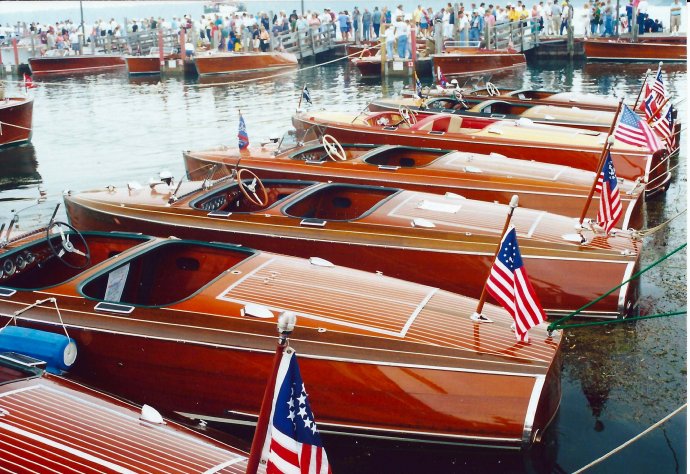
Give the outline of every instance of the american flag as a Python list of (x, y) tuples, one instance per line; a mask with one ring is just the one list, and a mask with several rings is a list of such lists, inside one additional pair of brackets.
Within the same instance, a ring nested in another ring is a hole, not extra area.
[(604, 228), (607, 234), (608, 234), (618, 221), (622, 213), (622, 207), (619, 194), (618, 183), (613, 163), (609, 152), (606, 158), (595, 189), (600, 193), (600, 203), (597, 220), (600, 226)]
[(675, 143), (674, 121), (673, 119), (672, 108), (668, 106), (667, 112), (655, 123), (654, 129), (664, 138), (666, 142), (666, 146), (669, 151), (673, 150)]
[(264, 458), (267, 462), (266, 474), (285, 473), (298, 474), (303, 473), (330, 474), (332, 471), (312, 413), (304, 384), (302, 380), (295, 352), (289, 347), (283, 354), (278, 371), (269, 431), (264, 449)]
[(246, 149), (249, 145), (249, 138), (247, 133), (246, 126), (245, 122), (241, 113), (240, 112), (239, 118), (238, 139), (238, 145), (240, 150)]
[(614, 135), (616, 139), (624, 143), (648, 148), (653, 152), (655, 152), (663, 147), (658, 137), (645, 121), (640, 120), (639, 118), (627, 105), (623, 104), (623, 108), (619, 122)]
[(421, 99), (422, 97), (422, 85), (415, 71), (414, 73), (415, 81), (415, 93), (416, 97)]
[(666, 96), (666, 92), (664, 82), (663, 82), (661, 66), (659, 66), (655, 80), (651, 90), (655, 93), (656, 100), (658, 105), (661, 105), (665, 100)]
[(528, 342), (529, 338), (527, 333), (529, 329), (545, 321), (546, 317), (524, 268), (518, 245), (515, 227), (511, 226), (502, 240), (500, 249), (491, 270), (487, 283), (487, 292), (495, 298), (511, 315), (515, 321), (515, 332), (517, 340), (523, 342)]
[(437, 77), (438, 83), (440, 86), (445, 88), (448, 84), (446, 79), (441, 70), (440, 66), (438, 66), (437, 69)]

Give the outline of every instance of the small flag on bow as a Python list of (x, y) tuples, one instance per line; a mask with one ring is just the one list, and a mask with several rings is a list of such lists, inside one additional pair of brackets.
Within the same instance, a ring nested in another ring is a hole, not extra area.
[(24, 84), (25, 89), (29, 89), (36, 88), (36, 85), (34, 84), (32, 79), (31, 76), (30, 76), (25, 73), (23, 76)]
[(517, 240), (515, 227), (511, 225), (502, 240), (500, 248), (490, 272), (486, 288), (488, 293), (494, 297), (511, 315), (515, 322), (515, 334), (518, 341), (529, 342), (528, 330), (547, 320), (544, 311), (529, 280), (527, 273), (524, 268)]
[(267, 461), (266, 473), (303, 473), (330, 474), (332, 471), (311, 410), (306, 389), (302, 380), (295, 352), (289, 348), (282, 355), (277, 375), (270, 423), (262, 457)]
[(654, 130), (658, 132), (661, 137), (665, 139), (667, 150), (672, 151), (675, 147), (675, 141), (674, 122), (672, 110), (672, 107), (669, 106), (666, 113), (656, 122), (654, 126)]
[(313, 105), (312, 102), (308, 88), (305, 86), (303, 89), (302, 97), (308, 104)]
[(618, 221), (622, 213), (622, 207), (619, 194), (618, 183), (612, 159), (609, 151), (606, 158), (596, 186), (595, 190), (600, 193), (600, 204), (597, 219), (599, 225), (606, 230), (604, 231), (608, 234)]
[(444, 88), (446, 87), (448, 83), (439, 65), (437, 68), (437, 80), (439, 85)]
[(245, 122), (241, 113), (240, 112), (239, 116), (238, 139), (238, 145), (240, 150), (246, 149), (249, 145), (249, 138), (247, 133), (246, 126)]
[(655, 152), (660, 149), (662, 145), (658, 137), (645, 121), (640, 120), (639, 118), (627, 105), (623, 104), (622, 114), (614, 134), (616, 140), (632, 145), (646, 147)]
[(414, 73), (415, 81), (415, 94), (416, 98), (421, 99), (422, 97), (422, 85), (415, 71)]
[(657, 104), (660, 105), (664, 102), (666, 97), (666, 93), (665, 86), (663, 80), (661, 65), (659, 65), (655, 80), (652, 87), (652, 91), (655, 93)]

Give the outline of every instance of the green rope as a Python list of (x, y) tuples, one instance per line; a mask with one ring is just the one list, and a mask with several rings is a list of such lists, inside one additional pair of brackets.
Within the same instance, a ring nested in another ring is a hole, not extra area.
[(641, 320), (680, 315), (687, 314), (687, 310), (644, 316), (627, 318), (625, 319), (619, 319), (604, 321), (581, 323), (566, 325), (559, 324), (556, 322), (549, 326), (548, 330), (551, 331), (553, 325), (553, 329), (559, 329), (605, 325), (611, 324), (624, 323)]
[(547, 331), (553, 331), (556, 327), (558, 325), (570, 319), (589, 307), (597, 303), (611, 294), (623, 286), (659, 264), (681, 250), (687, 246), (687, 241), (671, 252), (665, 255), (650, 265), (634, 274), (629, 278), (594, 300), (586, 304), (575, 311), (559, 319), (548, 326)]

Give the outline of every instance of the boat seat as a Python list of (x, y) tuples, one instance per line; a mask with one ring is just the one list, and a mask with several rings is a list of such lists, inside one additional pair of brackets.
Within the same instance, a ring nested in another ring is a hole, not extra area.
[(432, 132), (455, 133), (462, 133), (462, 117), (451, 115), (432, 115), (421, 120), (411, 128), (415, 130)]

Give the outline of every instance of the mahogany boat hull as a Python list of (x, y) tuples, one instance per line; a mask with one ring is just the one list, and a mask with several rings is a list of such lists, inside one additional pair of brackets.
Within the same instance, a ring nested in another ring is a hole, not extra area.
[[(573, 147), (566, 143), (558, 145), (535, 140), (518, 142), (497, 136), (492, 138), (458, 134), (438, 134), (433, 132), (401, 129), (392, 130), (317, 120), (308, 114), (298, 113), (293, 116), (293, 125), (299, 133), (305, 133), (315, 125), (324, 134), (329, 134), (342, 143), (365, 143), (381, 145), (388, 144), (456, 150), (488, 154), (492, 152), (515, 158), (562, 165), (590, 171), (596, 171), (602, 149), (595, 148)], [(645, 192), (649, 195), (666, 189), (670, 181), (669, 164), (666, 151), (660, 150), (652, 154), (645, 152), (619, 152), (614, 148), (611, 153), (617, 176), (628, 180), (645, 179), (648, 184)]]
[(32, 135), (32, 124), (33, 102), (33, 98), (7, 98), (4, 100), (0, 100), (0, 118), (2, 134), (0, 134), (0, 147), (19, 145), (30, 142)]
[(122, 56), (114, 55), (71, 55), (73, 56), (37, 57), (29, 58), (29, 64), (33, 75), (39, 76), (44, 75), (53, 75), (79, 73), (93, 73), (119, 69), (125, 67), (125, 61)]
[[(250, 302), (261, 302), (269, 312), (291, 307), (298, 315), (298, 325), (290, 338), (290, 345), (299, 354), (301, 370), (320, 430), (404, 440), (465, 444), (518, 449), (530, 445), (554, 417), (560, 403), (560, 332), (548, 335), (543, 324), (530, 330), (531, 343), (516, 343), (507, 312), (488, 303), (484, 312), (495, 324), (479, 325), (468, 318), (477, 301), (429, 288), (341, 268), (314, 266), (309, 262), (230, 246), (109, 233), (88, 233), (86, 238), (103, 242), (93, 253), (97, 259), (96, 267), (47, 288), (60, 310), (59, 318), (52, 303), (36, 304), (36, 294), (15, 274), (19, 287), (6, 278), (3, 284), (18, 291), (0, 296), (0, 325), (21, 309), (17, 324), (62, 333), (66, 329), (76, 341), (80, 355), (69, 373), (76, 379), (137, 402), (146, 402), (165, 412), (187, 415), (192, 418), (252, 424), (256, 419), (275, 351), (275, 314), (258, 318), (245, 314)], [(195, 270), (205, 273), (210, 266), (222, 272), (190, 296), (174, 303), (159, 305), (95, 296), (93, 282), (121, 265), (127, 258), (125, 284), (146, 282), (167, 295), (167, 283), (194, 291)], [(172, 257), (172, 268), (162, 264), (147, 265), (144, 276), (136, 259), (168, 247), (184, 249)], [(348, 301), (322, 306), (327, 299), (309, 300), (306, 285), (325, 285), (322, 291), (339, 295)], [(368, 301), (382, 301), (381, 314), (371, 314), (369, 308), (348, 304), (356, 285)], [(243, 262), (228, 267), (222, 252), (243, 255)], [(34, 250), (37, 260), (21, 271), (40, 270), (43, 252)], [(26, 244), (11, 249), (8, 258), (27, 250)], [(364, 279), (364, 283), (345, 285), (341, 280)], [(183, 255), (183, 268), (173, 263)], [(195, 258), (199, 267), (188, 266)], [(132, 241), (123, 249), (122, 240)], [(376, 289), (387, 294), (372, 295)], [(366, 322), (358, 317), (369, 314)]]
[[(381, 77), (381, 59), (379, 55), (375, 57), (352, 58), (350, 62), (355, 65), (363, 77)], [(419, 57), (415, 62), (414, 71), (420, 76), (430, 76), (432, 73), (432, 61), (427, 57)], [(410, 59), (403, 64), (403, 71), (408, 68), (407, 63), (412, 64)], [(411, 72), (413, 68), (409, 68)]]
[(131, 75), (146, 75), (161, 74), (161, 63), (159, 57), (139, 56), (128, 56), (125, 57), (128, 73)]
[(479, 51), (474, 53), (448, 53), (431, 55), (433, 62), (433, 70), (436, 71), (440, 67), (445, 76), (452, 76), (467, 75), (481, 73), (497, 72), (509, 68), (526, 67), (526, 59), (523, 53)]
[(634, 43), (626, 41), (613, 41), (601, 39), (588, 39), (583, 41), (585, 55), (588, 60), (619, 61), (642, 61), (687, 62), (687, 46), (685, 42), (681, 43), (670, 43), (642, 42)]
[[(79, 229), (110, 231), (139, 232), (150, 235), (233, 243), (270, 252), (281, 253), (304, 258), (319, 257), (338, 265), (348, 266), (369, 272), (380, 272), (388, 276), (435, 287), (478, 299), (494, 257), (496, 242), (474, 243), (461, 242), (462, 237), (444, 247), (411, 242), (406, 237), (394, 238), (384, 235), (366, 234), (337, 228), (336, 221), (323, 228), (310, 229), (297, 223), (296, 227), (280, 225), (272, 217), (268, 223), (254, 219), (236, 221), (227, 217), (211, 217), (204, 213), (184, 214), (173, 211), (139, 209), (77, 197), (65, 197), (66, 210), (72, 225)], [(584, 247), (581, 252), (558, 252), (526, 246), (522, 256), (536, 292), (547, 314), (560, 315), (569, 313), (600, 297), (604, 292), (621, 284), (634, 273), (639, 259), (627, 257), (592, 258)], [(599, 317), (617, 317), (636, 311), (639, 289), (635, 283), (624, 285), (586, 310), (582, 315), (595, 314)]]
[[(395, 169), (371, 165), (364, 170), (359, 163), (349, 167), (335, 161), (313, 166), (302, 161), (280, 160), (242, 154), (242, 167), (250, 169), (263, 179), (292, 179), (323, 182), (329, 181), (364, 185), (400, 187), (409, 190), (441, 194), (456, 193), (466, 198), (490, 202), (509, 203), (513, 195), (518, 195), (521, 207), (542, 210), (561, 215), (579, 217), (587, 198), (588, 190), (579, 192), (572, 189), (530, 189), (529, 185), (513, 184), (503, 185), (496, 181), (471, 181), (449, 173), (424, 171), (416, 174), (415, 170)], [(207, 179), (208, 170), (217, 165), (216, 177), (225, 176), (235, 170), (237, 156), (226, 156), (220, 152), (214, 154), (207, 152), (184, 152), (183, 157), (188, 177), (193, 180)], [(632, 228), (641, 229), (644, 223), (644, 201), (640, 195), (632, 196), (621, 193), (622, 215), (619, 225), (624, 229)], [(588, 209), (587, 218), (596, 219), (599, 205), (599, 197), (595, 196)]]
[(194, 58), (194, 62), (198, 75), (202, 75), (222, 74), (279, 68), (294, 67), (298, 67), (297, 57), (290, 53), (272, 52), (270, 53), (221, 53), (209, 55), (199, 55)]

